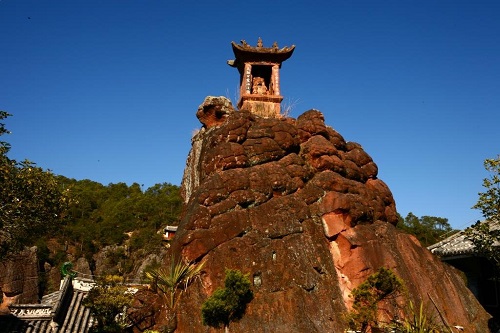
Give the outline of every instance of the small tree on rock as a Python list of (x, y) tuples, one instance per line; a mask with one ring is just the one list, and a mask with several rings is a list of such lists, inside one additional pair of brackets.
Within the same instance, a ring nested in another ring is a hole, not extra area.
[(361, 283), (358, 287), (352, 290), (351, 296), (353, 299), (353, 310), (348, 317), (350, 328), (358, 329), (362, 332), (368, 332), (370, 328), (377, 324), (377, 314), (379, 302), (396, 296), (404, 290), (403, 282), (394, 274), (392, 270), (381, 267), (378, 271), (370, 275), (365, 282)]
[(246, 310), (247, 305), (253, 298), (253, 293), (251, 290), (251, 283), (247, 275), (238, 270), (226, 270), (225, 287), (217, 289), (202, 305), (202, 316), (203, 324), (216, 328), (224, 327), (226, 332), (229, 332), (229, 326), (230, 322), (238, 320), (242, 318)]

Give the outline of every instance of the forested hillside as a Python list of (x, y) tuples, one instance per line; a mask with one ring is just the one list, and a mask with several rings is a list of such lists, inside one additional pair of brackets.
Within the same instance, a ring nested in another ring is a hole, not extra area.
[[(51, 292), (57, 285), (59, 267), (64, 261), (75, 262), (84, 257), (92, 274), (99, 275), (103, 272), (120, 275), (131, 280), (141, 279), (141, 273), (138, 268), (149, 255), (158, 255), (164, 245), (161, 235), (162, 228), (167, 225), (177, 225), (182, 203), (179, 187), (168, 183), (157, 184), (143, 191), (139, 185), (135, 183), (129, 186), (123, 183), (105, 185), (89, 180), (75, 180), (60, 176), (54, 176), (61, 190), (66, 195), (68, 202), (63, 223), (57, 232), (48, 233), (39, 237), (34, 244), (38, 247), (42, 292)], [(153, 265), (160, 262), (155, 259)]]
[(67, 192), (70, 199), (65, 225), (58, 237), (63, 242), (75, 246), (84, 257), (89, 258), (100, 249), (109, 245), (122, 245), (126, 239), (131, 251), (143, 249), (150, 251), (161, 245), (161, 237), (158, 233), (162, 226), (177, 224), (182, 203), (179, 187), (168, 183), (157, 184), (143, 191), (139, 184), (135, 183), (129, 186), (124, 183), (110, 184), (106, 186), (90, 180), (84, 180), (78, 181), (58, 175), (57, 180), (62, 190)]
[(431, 216), (426, 216), (418, 217), (411, 212), (410, 211), (405, 218), (399, 217), (398, 227), (408, 233), (412, 234), (420, 241), (422, 245), (426, 247), (436, 243), (449, 236), (458, 230), (453, 229), (446, 218)]

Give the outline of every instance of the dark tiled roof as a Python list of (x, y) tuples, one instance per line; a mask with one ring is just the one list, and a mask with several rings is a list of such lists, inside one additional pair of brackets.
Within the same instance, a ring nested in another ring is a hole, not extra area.
[[(460, 255), (470, 255), (474, 254), (475, 250), (474, 246), (471, 241), (466, 238), (464, 230), (462, 230), (439, 242), (428, 247), (431, 252), (441, 257), (448, 257)], [(480, 223), (490, 223), (490, 230), (500, 230), (500, 222), (496, 221), (484, 221)]]
[(82, 301), (85, 296), (88, 293), (86, 292), (76, 290), (73, 295), (72, 299), (63, 323), (59, 328), (59, 332), (87, 332), (92, 325), (93, 319), (90, 314), (90, 309), (83, 306)]
[(59, 297), (60, 293), (59, 289), (58, 291), (45, 295), (42, 297), (41, 304), (47, 304), (52, 306), (53, 305), (56, 303)]
[(93, 322), (89, 309), (85, 308), (82, 304), (83, 299), (93, 284), (93, 281), (88, 281), (66, 277), (61, 286), (61, 290), (43, 297), (41, 304), (22, 304), (10, 306), (11, 314), (4, 316), (0, 316), (0, 333), (60, 333), (64, 332), (71, 333), (87, 333)]
[(5, 316), (0, 316), (0, 332), (5, 333), (25, 333), (23, 332), (32, 333), (52, 333), (51, 320), (36, 319), (28, 320), (24, 319), (20, 319), (13, 315), (7, 315)]

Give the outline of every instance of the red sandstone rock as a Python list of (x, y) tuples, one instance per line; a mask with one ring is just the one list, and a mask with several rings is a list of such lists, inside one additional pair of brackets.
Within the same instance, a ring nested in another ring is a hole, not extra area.
[(229, 100), (223, 97), (218, 97), (208, 96), (205, 100), (199, 107), (196, 114), (201, 123), (207, 128), (210, 128), (214, 126), (217, 126), (224, 122), (225, 118), (227, 117), (228, 113), (234, 112), (234, 108)]
[[(417, 305), (422, 300), (433, 311), (437, 308), (449, 324), (463, 326), (467, 332), (486, 332), (488, 316), (465, 286), (455, 271), (442, 263), (413, 238), (393, 227), (398, 222), (395, 203), (387, 185), (377, 177), (377, 166), (359, 144), (345, 142), (341, 135), (325, 124), (320, 111), (310, 110), (296, 119), (261, 118), (247, 112), (226, 113), (215, 126), (203, 130), (194, 138), (183, 182), (183, 192), (186, 208), (172, 247), (173, 252), (181, 253), (185, 260), (206, 262), (201, 278), (190, 286), (179, 302), (177, 332), (216, 332), (203, 326), (201, 320), (201, 305), (214, 290), (223, 285), (225, 268), (238, 269), (250, 276), (255, 296), (242, 319), (230, 325), (232, 332), (343, 332), (346, 327), (344, 317), (351, 305), (350, 292), (381, 266), (391, 268), (403, 279), (409, 290), (408, 298), (397, 299), (402, 306), (411, 300)], [(214, 123), (202, 120), (207, 128)], [(381, 310), (380, 319), (388, 315)]]
[(164, 304), (162, 307), (160, 296), (152, 291), (147, 289), (141, 289), (134, 295), (134, 300), (131, 306), (128, 310), (127, 314), (129, 318), (134, 324), (134, 328), (142, 332), (143, 331), (152, 327), (156, 324), (155, 317), (159, 316), (163, 313), (162, 308), (165, 308)]

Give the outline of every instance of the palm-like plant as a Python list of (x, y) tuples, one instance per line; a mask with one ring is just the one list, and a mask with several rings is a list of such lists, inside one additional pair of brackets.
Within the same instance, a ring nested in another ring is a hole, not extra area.
[(163, 297), (165, 298), (170, 309), (174, 309), (179, 298), (194, 278), (200, 274), (205, 263), (186, 263), (181, 260), (177, 260), (172, 258), (169, 270), (162, 267), (145, 272), (145, 275), (152, 285), (154, 289), (159, 290)]
[(451, 332), (451, 329), (447, 328), (439, 327), (434, 321), (432, 317), (428, 317), (424, 308), (423, 302), (421, 302), (418, 311), (414, 305), (410, 300), (407, 318), (403, 321), (401, 329), (403, 333), (437, 333), (446, 331)]

